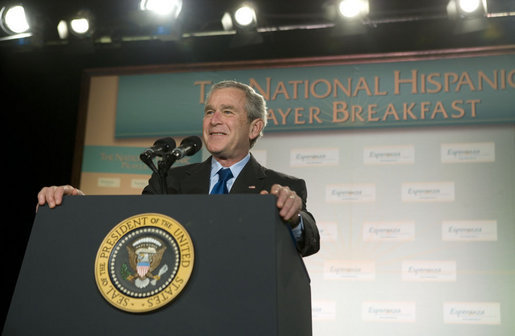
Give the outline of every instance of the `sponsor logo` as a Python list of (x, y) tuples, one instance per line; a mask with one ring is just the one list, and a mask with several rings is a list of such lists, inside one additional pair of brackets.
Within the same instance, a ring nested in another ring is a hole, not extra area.
[(102, 242), (98, 250), (95, 262), (95, 277), (98, 289), (106, 300), (115, 307), (121, 310), (136, 313), (147, 312), (160, 308), (169, 303), (184, 289), (190, 277), (194, 262), (194, 253), (193, 244), (189, 235), (182, 225), (170, 217), (154, 213), (146, 213), (127, 218), (115, 226), (107, 235)]
[(346, 260), (329, 260), (324, 263), (324, 278), (327, 280), (340, 280), (363, 281), (370, 281), (375, 280), (375, 263), (372, 261)]
[(365, 222), (363, 225), (363, 240), (366, 242), (388, 242), (413, 241), (415, 238), (415, 224), (412, 222)]
[(497, 221), (493, 220), (473, 220), (469, 221), (442, 221), (442, 240), (447, 241), (497, 241)]
[(339, 203), (352, 202), (371, 202), (375, 201), (376, 192), (374, 184), (343, 184), (341, 185), (330, 185), (326, 186), (326, 201), (329, 202)]
[(486, 143), (475, 143), (441, 144), (441, 159), (442, 163), (458, 163), (481, 162), (495, 162), (495, 143), (491, 142)]
[(113, 188), (120, 188), (121, 184), (121, 180), (120, 178), (100, 177), (97, 181), (97, 185), (98, 187)]
[(424, 260), (420, 261), (416, 260), (414, 261), (403, 261), (402, 266), (402, 281), (427, 281), (444, 282), (449, 281), (451, 282), (456, 281), (456, 261), (441, 261), (437, 260), (435, 261), (431, 260), (427, 261)]
[(415, 153), (414, 146), (379, 146), (377, 147), (370, 147), (364, 148), (363, 156), (364, 164), (369, 165), (380, 164), (413, 164), (415, 161)]
[(455, 191), (454, 182), (424, 182), (420, 183), (402, 183), (402, 202), (451, 202), (455, 200)]
[(318, 148), (316, 149), (292, 149), (290, 153), (290, 165), (293, 167), (324, 166), (333, 166), (339, 163), (339, 148)]
[(451, 324), (480, 324), (497, 325), (501, 324), (501, 312), (500, 303), (496, 302), (445, 302), (443, 305), (443, 313), (444, 323)]
[(362, 302), (362, 320), (370, 322), (396, 322), (407, 323), (416, 321), (416, 306), (414, 302), (403, 302), (376, 301), (372, 302)]

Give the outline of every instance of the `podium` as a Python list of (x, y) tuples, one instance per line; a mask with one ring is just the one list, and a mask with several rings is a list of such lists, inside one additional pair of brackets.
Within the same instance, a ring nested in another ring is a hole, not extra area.
[[(41, 207), (37, 213), (3, 331), (3, 335), (134, 335), (145, 333), (156, 335), (217, 335), (296, 336), (312, 334), (310, 281), (302, 260), (296, 250), (290, 229), (280, 220), (275, 204), (275, 197), (268, 195), (142, 195), (138, 196), (80, 196), (66, 197), (62, 205), (52, 209)], [(96, 257), (102, 243), (113, 227), (132, 216), (147, 213), (163, 214), (180, 223), (188, 233), (194, 247), (194, 263), (189, 279), (181, 292), (172, 301), (156, 310), (140, 313), (129, 312), (119, 309), (106, 300), (100, 291), (95, 278)]]

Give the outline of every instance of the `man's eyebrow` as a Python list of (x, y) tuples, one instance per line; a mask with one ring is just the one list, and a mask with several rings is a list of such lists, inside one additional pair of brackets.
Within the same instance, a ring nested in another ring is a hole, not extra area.
[[(233, 105), (227, 105), (223, 104), (219, 107), (222, 109), (228, 109), (233, 110), (235, 109)], [(206, 105), (204, 109), (204, 111), (216, 109), (211, 105)]]

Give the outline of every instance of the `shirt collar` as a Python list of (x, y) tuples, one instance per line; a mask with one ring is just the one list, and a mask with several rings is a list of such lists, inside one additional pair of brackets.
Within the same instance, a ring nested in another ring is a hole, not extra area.
[[(250, 153), (248, 153), (243, 159), (229, 167), (227, 168), (230, 168), (234, 178), (236, 178), (250, 159)], [(224, 168), (216, 159), (212, 158), (211, 163), (211, 173), (210, 178), (214, 177), (221, 168)]]

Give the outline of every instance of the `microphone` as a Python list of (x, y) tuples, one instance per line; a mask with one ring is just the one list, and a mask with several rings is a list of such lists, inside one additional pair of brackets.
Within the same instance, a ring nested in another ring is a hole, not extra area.
[(174, 139), (169, 137), (159, 139), (154, 142), (153, 146), (146, 150), (140, 155), (140, 159), (145, 162), (157, 156), (162, 156), (166, 153), (171, 151), (176, 147), (176, 143)]
[(171, 154), (175, 157), (176, 160), (179, 160), (185, 156), (189, 156), (193, 155), (198, 152), (201, 148), (202, 147), (202, 143), (201, 139), (197, 136), (190, 136), (182, 140), (180, 146), (174, 149), (173, 149)]

